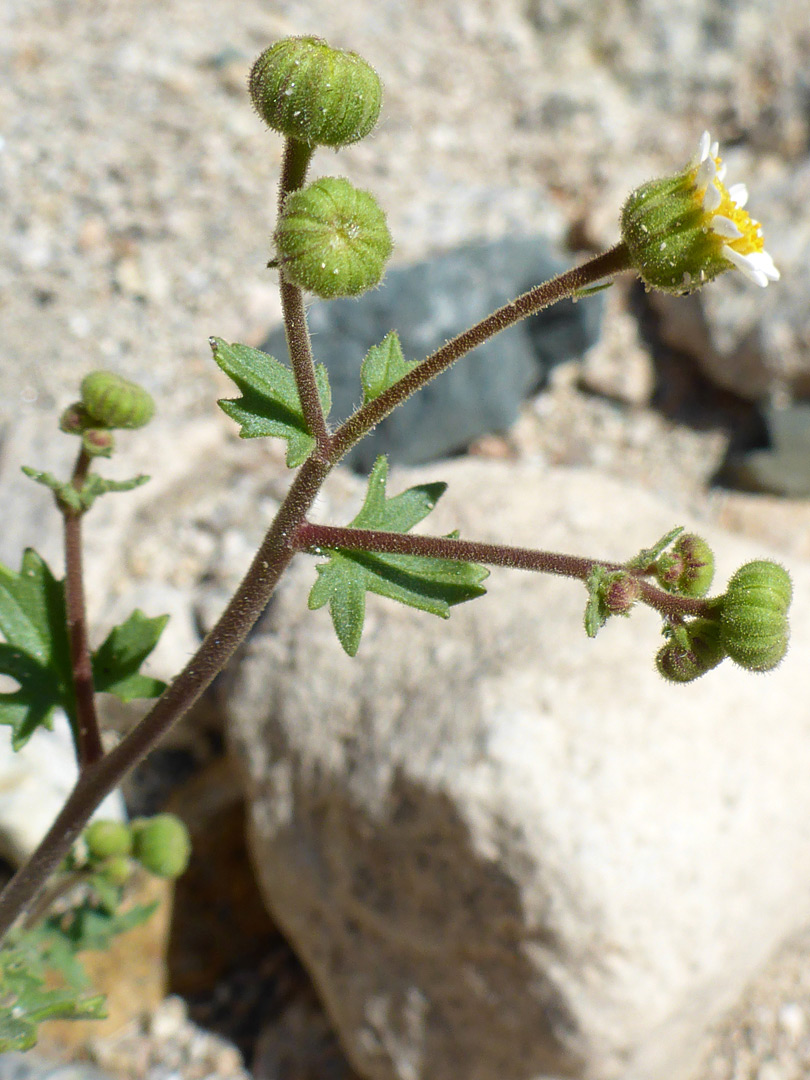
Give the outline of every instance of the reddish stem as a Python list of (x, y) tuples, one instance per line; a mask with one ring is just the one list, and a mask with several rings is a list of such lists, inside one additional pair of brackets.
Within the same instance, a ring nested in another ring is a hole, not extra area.
[(462, 356), (503, 330), (560, 300), (565, 299), (611, 275), (630, 269), (630, 255), (623, 243), (606, 252), (538, 286), (502, 307), (472, 327), (458, 335), (429, 356), (377, 397), (360, 408), (339, 427), (331, 438), (331, 462), (336, 463), (368, 432), (397, 407)]
[[(305, 522), (297, 529), (294, 539), (297, 547), (315, 554), (322, 549), (343, 549), (450, 559), (553, 574), (586, 580), (596, 565), (610, 571), (619, 571), (625, 569), (622, 565), (601, 560), (492, 543), (487, 543), (449, 538), (321, 525)], [(668, 593), (640, 579), (641, 601), (668, 617), (708, 615), (711, 609), (711, 601), (678, 596)]]
[[(73, 509), (60, 503), (64, 527), (65, 575), (65, 595), (67, 626), (76, 714), (73, 735), (79, 767), (82, 771), (104, 756), (96, 707), (86, 614), (83, 579), (82, 540), (81, 528), (84, 511)], [(90, 457), (82, 449), (78, 456), (71, 480), (73, 488), (80, 490), (86, 479), (91, 463)]]
[[(318, 392), (310, 338), (307, 327), (305, 306), (301, 289), (285, 280), (283, 267), (279, 267), (281, 303), (288, 350), (304, 418), (309, 431), (316, 441), (316, 452), (324, 461), (328, 456), (331, 440)], [(286, 197), (303, 186), (313, 148), (292, 138), (287, 138), (279, 188), (279, 215), (282, 211)]]

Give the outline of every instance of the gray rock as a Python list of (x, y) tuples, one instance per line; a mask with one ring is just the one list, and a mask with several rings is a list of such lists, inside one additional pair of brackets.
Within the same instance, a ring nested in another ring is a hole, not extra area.
[(30, 1054), (11, 1053), (0, 1056), (0, 1080), (110, 1080), (110, 1074), (102, 1072), (86, 1062), (81, 1063), (61, 1064), (43, 1061)]
[[(508, 238), (492, 243), (469, 244), (419, 265), (390, 270), (381, 287), (356, 300), (312, 304), (308, 314), (316, 358), (328, 367), (333, 396), (332, 418), (343, 420), (361, 403), (360, 363), (370, 347), (379, 343), (391, 329), (397, 329), (406, 359), (419, 360), (509, 300), (568, 268), (540, 237), (524, 239)], [(347, 459), (359, 470), (368, 470), (379, 453), (387, 453), (392, 462), (416, 464), (440, 458), (463, 449), (482, 434), (507, 430), (515, 421), (521, 402), (544, 384), (548, 372), (557, 364), (582, 355), (597, 340), (602, 306), (601, 296), (581, 303), (563, 302), (520, 323), (477, 348), (381, 424)], [(282, 328), (270, 335), (262, 348), (287, 362), (289, 358)]]
[[(729, 1006), (778, 942), (805, 919), (810, 873), (809, 711), (804, 660), (810, 634), (810, 567), (794, 564), (793, 650), (775, 674), (754, 677), (728, 663), (693, 685), (676, 688), (659, 680), (651, 661), (659, 642), (659, 620), (646, 609), (611, 624), (591, 643), (582, 634), (582, 586), (557, 578), (495, 571), (487, 598), (454, 609), (449, 625), (370, 595), (364, 641), (356, 661), (342, 655), (326, 613), (305, 610), (313, 567), (296, 565), (233, 675), (227, 704), (233, 738), (248, 777), (255, 862), (269, 905), (313, 974), (356, 1069), (373, 1080), (523, 1080), (543, 1074), (599, 1080), (679, 1080), (693, 1071), (706, 1026)], [(541, 535), (546, 547), (623, 559), (687, 516), (666, 502), (597, 473), (467, 460), (419, 473), (452, 481), (430, 529), (530, 545)], [(717, 552), (719, 588), (737, 564), (767, 553), (715, 529), (700, 527)], [(392, 494), (412, 480), (402, 474), (391, 482)]]
[(734, 457), (729, 461), (727, 471), (734, 481), (750, 490), (773, 492), (793, 498), (810, 496), (810, 404), (796, 404), (782, 408), (766, 407), (763, 412), (772, 446), (768, 449), (751, 451)]

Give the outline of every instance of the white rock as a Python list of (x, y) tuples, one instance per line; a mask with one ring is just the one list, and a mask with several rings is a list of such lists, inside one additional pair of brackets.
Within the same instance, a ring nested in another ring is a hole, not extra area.
[[(8, 729), (0, 729), (0, 854), (17, 866), (33, 852), (61, 810), (75, 783), (78, 773), (69, 726), (63, 715), (59, 714), (54, 720), (53, 731), (38, 727), (23, 749), (17, 752), (12, 751)], [(126, 820), (126, 813), (123, 798), (118, 790), (106, 797), (94, 814), (93, 818)]]
[[(693, 1069), (705, 1026), (733, 1002), (779, 940), (804, 921), (810, 874), (810, 716), (805, 689), (810, 617), (810, 568), (791, 564), (796, 586), (792, 652), (776, 673), (755, 677), (727, 663), (690, 687), (667, 686), (653, 670), (659, 621), (646, 609), (608, 625), (594, 642), (582, 634), (583, 588), (567, 579), (494, 571), (488, 597), (455, 609), (449, 624), (370, 596), (360, 656), (350, 661), (338, 647), (327, 613), (305, 610), (313, 569), (300, 560), (248, 648), (230, 690), (229, 708), (235, 745), (243, 757), (252, 801), (253, 850), (268, 902), (312, 972), (357, 1070), (374, 1080), (516, 1079), (554, 1074), (600, 1080), (679, 1080)], [(418, 475), (452, 482), (430, 525), (437, 534), (460, 525), (462, 535), (622, 560), (686, 518), (678, 507), (592, 472), (463, 460)], [(769, 553), (712, 528), (702, 528), (719, 556), (718, 591), (737, 564)], [(392, 494), (415, 481), (401, 474), (389, 484)]]

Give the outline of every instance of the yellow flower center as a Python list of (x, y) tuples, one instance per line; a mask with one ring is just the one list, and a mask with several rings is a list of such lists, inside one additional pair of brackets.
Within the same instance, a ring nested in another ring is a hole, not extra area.
[[(720, 204), (713, 210), (704, 210), (709, 220), (708, 224), (711, 229), (711, 219), (718, 216), (729, 219), (743, 235), (735, 238), (723, 237), (724, 243), (742, 255), (749, 255), (763, 250), (764, 242), (760, 223), (752, 218), (744, 208), (739, 206), (731, 197), (728, 190), (720, 178), (722, 174), (722, 159), (718, 156), (713, 159), (718, 173), (708, 184), (714, 186), (721, 196)], [(696, 197), (703, 203), (705, 189), (695, 186)], [(698, 166), (691, 173), (692, 182), (696, 183)]]

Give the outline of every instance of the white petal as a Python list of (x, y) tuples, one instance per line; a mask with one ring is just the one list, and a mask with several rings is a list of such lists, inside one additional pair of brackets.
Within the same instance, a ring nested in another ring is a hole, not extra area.
[(707, 187), (703, 197), (703, 207), (709, 214), (718, 209), (722, 201), (722, 197), (716, 186), (711, 182)]
[(738, 183), (731, 186), (728, 190), (729, 198), (741, 209), (746, 205), (749, 196), (747, 188), (744, 183)]
[(781, 275), (779, 271), (776, 267), (771, 256), (765, 250), (753, 253), (748, 257), (758, 271), (764, 273), (767, 278), (774, 281), (779, 280)]
[(719, 153), (719, 141), (715, 141), (711, 143), (710, 152), (710, 157), (714, 158), (718, 157)]
[(709, 131), (704, 131), (699, 142), (698, 159), (700, 163), (708, 157), (711, 143), (711, 137)]
[(715, 215), (712, 219), (712, 231), (718, 235), (727, 239), (739, 239), (743, 234), (733, 220), (723, 215)]
[(778, 274), (769, 256), (766, 256), (768, 269), (763, 266), (761, 257), (765, 255), (765, 252), (753, 253), (749, 255), (743, 255), (737, 252), (728, 245), (724, 245), (722, 249), (723, 256), (745, 274), (748, 278), (761, 287), (766, 287), (769, 280), (777, 280), (771, 275)]
[(723, 161), (717, 171), (717, 179), (721, 182), (724, 180), (727, 172), (727, 165)]
[(696, 187), (700, 190), (713, 181), (716, 174), (716, 165), (713, 158), (707, 157), (700, 162), (697, 171), (695, 181)]

